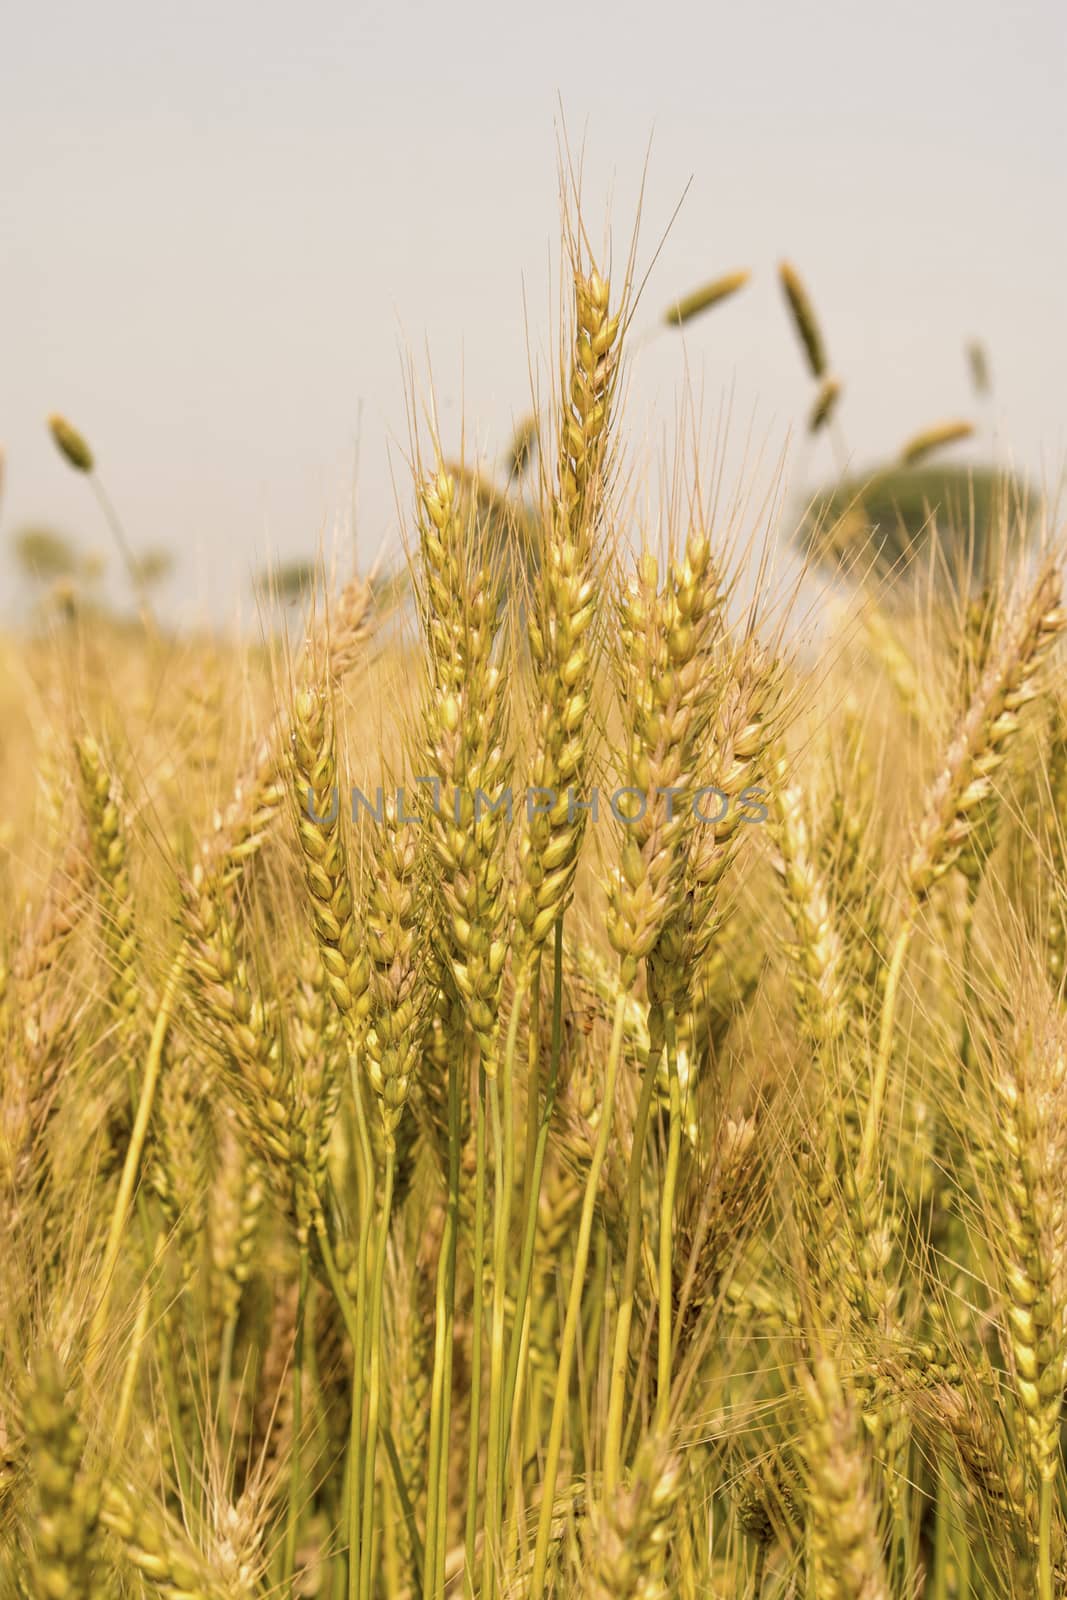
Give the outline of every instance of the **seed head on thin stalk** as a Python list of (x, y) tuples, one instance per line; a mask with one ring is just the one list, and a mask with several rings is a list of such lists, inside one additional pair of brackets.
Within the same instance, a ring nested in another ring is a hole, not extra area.
[(1014, 1026), (995, 1046), (989, 1136), (983, 1159), (983, 1196), (990, 1213), (990, 1233), (1006, 1305), (1006, 1350), (1026, 1428), (1037, 1478), (1052, 1481), (1058, 1469), (1061, 1401), (1067, 1382), (1067, 1201), (1062, 1178), (1067, 1157), (1067, 1025), (1053, 996), (1036, 984), (1024, 985)]
[(68, 1386), (59, 1361), (48, 1349), (39, 1358), (25, 1406), (25, 1427), (37, 1497), (32, 1565), (37, 1593), (72, 1600), (102, 1600), (102, 1540), (100, 1528), (101, 1476), (85, 1462), (87, 1435), (68, 1394)]
[(369, 975), (368, 1008), (364, 1045), (369, 1080), (378, 1098), (387, 1148), (395, 1148), (396, 1136), (420, 1062), (433, 993), (428, 990), (422, 956), (426, 919), (421, 897), (422, 881), (418, 830), (403, 820), (394, 795), (383, 801), (383, 821), (376, 828), (365, 916), (365, 933)]
[(81, 784), (81, 802), (89, 833), (100, 898), (104, 933), (110, 964), (108, 992), (127, 1046), (141, 998), (143, 983), (139, 962), (134, 909), (129, 873), (127, 837), (118, 787), (98, 745), (90, 735), (79, 738), (75, 746)]
[(608, 935), (621, 960), (621, 982), (632, 986), (640, 963), (651, 953), (667, 920), (679, 911), (683, 890), (686, 847), (693, 824), (691, 805), (699, 779), (696, 768), (721, 684), (715, 648), (721, 617), (722, 597), (707, 535), (696, 528), (689, 537), (684, 559), (671, 563), (661, 591), (656, 558), (647, 550), (620, 600), (616, 666), (625, 732), (623, 785), (638, 792), (635, 813), (624, 825), (620, 861), (609, 888)]
[(238, 950), (237, 931), (222, 894), (199, 889), (192, 879), (183, 879), (183, 924), (188, 942), (188, 959), (199, 1001), (221, 1053), (226, 1079), (245, 1137), (294, 1208), (299, 1234), (305, 1235), (316, 1201), (307, 1160), (307, 1112), (293, 1074), (293, 1062), (286, 1056), (275, 1011), (254, 987), (248, 966)]
[(821, 1352), (797, 1376), (806, 1414), (806, 1448), (804, 1453), (816, 1575), (816, 1592), (827, 1600), (888, 1600), (890, 1591), (884, 1567), (876, 1505), (872, 1495), (868, 1462), (863, 1448), (856, 1409), (850, 1401), (832, 1360)]
[(547, 517), (528, 625), (535, 698), (535, 746), (530, 783), (555, 797), (549, 809), (530, 816), (520, 846), (520, 883), (515, 906), (526, 962), (534, 961), (571, 897), (586, 814), (570, 805), (568, 788), (581, 790), (588, 763), (590, 714), (595, 673), (594, 626), (597, 614), (605, 488), (610, 464), (609, 429), (618, 375), (620, 313), (610, 314), (610, 287), (594, 268), (589, 274), (574, 266), (575, 321), (572, 351), (564, 385), (559, 441), (557, 487)]
[(243, 1141), (227, 1115), (220, 1119), (218, 1134), (218, 1169), (211, 1188), (208, 1212), (209, 1243), (212, 1274), (210, 1301), (221, 1326), (236, 1316), (242, 1293), (253, 1271), (256, 1244), (266, 1200), (266, 1185), (262, 1166)]
[(585, 1591), (586, 1600), (666, 1600), (670, 1590), (658, 1573), (662, 1571), (664, 1551), (670, 1538), (672, 1517), (685, 1482), (681, 1459), (670, 1454), (663, 1438), (648, 1435), (639, 1446), (627, 1484), (615, 1488), (609, 1503), (594, 1512)]
[(1028, 1488), (1025, 1452), (1005, 1416), (999, 1384), (988, 1371), (968, 1370), (955, 1373), (955, 1382), (937, 1381), (919, 1387), (908, 1399), (918, 1435), (936, 1457), (947, 1449), (982, 1523), (997, 1529), (1007, 1548), (1024, 1557), (1023, 1572), (1031, 1579), (1027, 1592), (1032, 1594), (1032, 1572), (1027, 1572), (1037, 1534), (1037, 1506)]
[(974, 843), (976, 835), (996, 798), (995, 777), (1020, 729), (1022, 709), (1039, 694), (1039, 671), (1067, 624), (1067, 612), (1061, 602), (1061, 575), (1053, 560), (1047, 559), (1021, 600), (1009, 608), (990, 646), (987, 665), (959, 723), (938, 776), (930, 788), (903, 879), (909, 902), (890, 957), (880, 1021), (878, 1048), (856, 1175), (860, 1190), (871, 1183), (892, 1054), (895, 1006), (912, 931), (935, 886)]
[(1047, 803), (1044, 808), (1040, 832), (1051, 862), (1044, 920), (1044, 942), (1048, 974), (1053, 986), (1060, 988), (1067, 972), (1067, 837), (1067, 709), (1061, 701), (1054, 706), (1045, 762)]
[(355, 915), (353, 886), (343, 828), (344, 808), (341, 801), (330, 685), (325, 663), (308, 659), (305, 677), (293, 704), (290, 754), (297, 830), (309, 903), (327, 984), (353, 1041), (361, 1037), (368, 1009), (368, 965)]
[(877, 820), (877, 782), (862, 749), (863, 723), (855, 709), (846, 704), (841, 748), (832, 753), (832, 788), (818, 827), (817, 859), (821, 872), (832, 883), (839, 931), (844, 947), (844, 961), (848, 998), (860, 1032), (865, 1039), (870, 1017), (885, 985), (885, 901), (882, 846)]
[(665, 312), (663, 320), (666, 325), (680, 328), (704, 312), (731, 297), (748, 284), (751, 274), (746, 270), (738, 270), (720, 276), (708, 282), (677, 301)]
[(915, 466), (938, 450), (950, 444), (971, 438), (975, 432), (974, 424), (966, 420), (949, 420), (929, 427), (910, 438), (902, 448), (900, 459), (905, 466)]
[(824, 339), (807, 289), (792, 264), (784, 260), (779, 266), (779, 278), (793, 324), (813, 377), (818, 381), (826, 376), (826, 355)]
[(307, 1159), (315, 1191), (321, 1196), (325, 1191), (327, 1150), (342, 1091), (343, 1075), (341, 1063), (345, 1048), (341, 1019), (327, 985), (325, 971), (317, 946), (311, 946), (301, 956), (296, 988), (293, 997), (290, 1039), (297, 1068), (298, 1091), (305, 1105), (307, 1124)]
[(201, 1554), (177, 1521), (149, 1494), (133, 1483), (113, 1474), (103, 1486), (100, 1521), (119, 1542), (126, 1560), (157, 1592), (174, 1600), (240, 1600), (240, 1595), (249, 1593), (249, 1585), (234, 1585), (220, 1574), (219, 1566)]
[(6, 1043), (6, 1063), (0, 1079), (0, 1189), (12, 1197), (28, 1194), (35, 1150), (55, 1105), (63, 1054), (56, 1048), (60, 1021), (50, 1003), (62, 955), (79, 924), (87, 902), (91, 879), (88, 832), (82, 822), (53, 870), (38, 907), (31, 910), (24, 931), (13, 953), (8, 984), (8, 1001), (15, 1026)]
[(944, 758), (943, 768), (930, 788), (906, 874), (907, 888), (921, 905), (934, 887), (961, 857), (984, 820), (996, 794), (995, 777), (1019, 728), (1022, 709), (1037, 695), (1036, 679), (1040, 668), (1067, 624), (1067, 614), (1061, 602), (1061, 581), (1057, 569), (1048, 566), (1025, 599), (1006, 620), (999, 639), (994, 640), (986, 668)]
[(790, 951), (790, 972), (801, 1028), (816, 1052), (830, 1051), (844, 1033), (848, 1022), (845, 956), (828, 883), (813, 851), (805, 797), (797, 783), (790, 783), (786, 760), (781, 756), (775, 763), (771, 781), (774, 853), (772, 863), (781, 883), (794, 934), (794, 943)]
[(184, 1283), (188, 1286), (193, 1280), (201, 1263), (208, 1194), (208, 1160), (210, 1149), (210, 1114), (201, 1071), (191, 1055), (182, 1054), (167, 1064), (161, 1085), (158, 1125), (158, 1147), (151, 1177), (167, 1224), (177, 1239)]
[(507, 680), (497, 645), (504, 620), (500, 572), (487, 565), (472, 570), (468, 552), (480, 545), (457, 505), (454, 480), (439, 463), (436, 473), (423, 480), (418, 501), (423, 583), (421, 601), (429, 658), (429, 677), (423, 721), (430, 772), (436, 786), (435, 805), (427, 810), (428, 876), (435, 886), (435, 942), (490, 1076), (495, 1075), (500, 1004), (507, 949), (508, 884), (504, 858), (509, 831), (511, 760), (507, 722)]
[[(218, 880), (223, 887), (231, 887), (263, 847), (293, 790), (288, 751), (289, 717), (285, 710), (279, 712), (257, 745), (251, 761), (238, 780), (229, 805), (215, 816), (210, 834), (200, 843), (198, 866), (204, 879)], [(357, 576), (346, 584), (326, 621), (310, 629), (304, 647), (305, 662), (326, 661), (325, 672), (330, 690), (336, 690), (359, 658), (369, 636), (372, 604), (371, 585)]]
[(708, 1148), (694, 1153), (687, 1165), (686, 1180), (680, 1195), (676, 1223), (673, 1319), (684, 1344), (693, 1340), (703, 1313), (713, 1307), (734, 1267), (743, 1242), (760, 1213), (766, 1185), (764, 1152), (761, 1146), (762, 1129), (754, 1116), (724, 1117)]
[(702, 801), (703, 814), (717, 816), (717, 821), (699, 821), (692, 831), (686, 865), (686, 900), (679, 913), (668, 922), (649, 961), (650, 997), (655, 1001), (683, 1006), (690, 975), (700, 970), (725, 914), (720, 889), (755, 814), (744, 800), (746, 791), (760, 789), (755, 804), (767, 798), (760, 782), (764, 758), (776, 731), (776, 714), (780, 699), (780, 674), (776, 663), (757, 639), (749, 638), (739, 648), (729, 667), (729, 678), (701, 757), (721, 794)]
[(864, 641), (865, 647), (889, 680), (903, 709), (919, 730), (929, 727), (932, 717), (931, 697), (924, 683), (915, 659), (892, 618), (875, 605), (865, 611)]
[(59, 414), (54, 413), (48, 417), (48, 427), (54, 442), (61, 455), (74, 470), (87, 479), (97, 499), (139, 602), (144, 622), (154, 628), (154, 620), (148, 600), (144, 564), (137, 559), (132, 550), (121, 522), (101, 483), (94, 454), (84, 436)]

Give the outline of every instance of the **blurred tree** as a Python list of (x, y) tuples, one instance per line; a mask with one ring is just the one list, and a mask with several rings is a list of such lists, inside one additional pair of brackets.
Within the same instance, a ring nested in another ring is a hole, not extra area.
[(282, 605), (291, 605), (310, 592), (314, 585), (317, 571), (315, 564), (304, 559), (275, 564), (262, 570), (254, 580), (254, 587), (258, 593)]
[(138, 583), (144, 589), (150, 588), (162, 582), (170, 576), (174, 569), (175, 561), (172, 553), (161, 547), (156, 547), (135, 558), (135, 570)]
[(862, 478), (851, 478), (816, 492), (800, 527), (801, 542), (820, 564), (838, 568), (845, 566), (884, 577), (916, 557), (929, 554), (932, 537), (937, 537), (944, 575), (958, 580), (970, 574), (979, 581), (988, 561), (995, 560), (998, 532), (1008, 520), (1029, 539), (1037, 524), (1038, 497), (1025, 479), (985, 465), (926, 465), (910, 467), (893, 463)]
[(58, 579), (75, 577), (84, 574), (84, 560), (70, 540), (54, 530), (40, 525), (30, 525), (13, 536), (14, 561), (24, 576), (38, 582), (53, 582)]

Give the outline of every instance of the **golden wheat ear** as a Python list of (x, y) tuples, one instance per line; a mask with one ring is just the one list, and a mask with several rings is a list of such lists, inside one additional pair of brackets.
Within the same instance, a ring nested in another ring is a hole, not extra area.
[(806, 1433), (803, 1457), (807, 1487), (816, 1593), (830, 1600), (848, 1600), (861, 1595), (867, 1600), (888, 1600), (891, 1592), (882, 1554), (878, 1509), (873, 1495), (869, 1462), (865, 1451), (857, 1412), (831, 1359), (822, 1353), (798, 1373), (798, 1384), (806, 1416)]

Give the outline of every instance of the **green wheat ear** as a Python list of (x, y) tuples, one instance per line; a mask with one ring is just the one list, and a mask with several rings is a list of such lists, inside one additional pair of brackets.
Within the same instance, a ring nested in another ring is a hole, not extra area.
[(992, 392), (992, 379), (988, 356), (984, 343), (976, 338), (967, 344), (967, 360), (973, 387), (977, 395), (987, 398)]
[(52, 414), (48, 419), (48, 426), (57, 448), (72, 467), (81, 473), (90, 473), (94, 470), (95, 462), (93, 454), (86, 440), (61, 414)]
[(779, 278), (793, 323), (813, 376), (817, 381), (825, 377), (827, 362), (824, 339), (809, 294), (794, 267), (786, 260), (779, 265)]
[(809, 414), (808, 429), (809, 433), (814, 434), (818, 432), (829, 423), (839, 403), (843, 387), (841, 380), (831, 376), (823, 380)]
[(748, 270), (743, 269), (717, 277), (679, 300), (665, 312), (664, 321), (668, 326), (679, 327), (694, 319), (698, 315), (735, 294), (747, 285), (751, 276)]

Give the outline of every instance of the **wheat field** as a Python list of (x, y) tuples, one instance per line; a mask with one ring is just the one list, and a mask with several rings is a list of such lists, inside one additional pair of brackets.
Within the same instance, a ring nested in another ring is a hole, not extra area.
[[(83, 1597), (587, 1600), (961, 1600), (1067, 1594), (1061, 1411), (1067, 1375), (1067, 840), (1067, 624), (1056, 535), (1006, 488), (982, 546), (960, 525), (887, 574), (850, 523), (851, 572), (813, 650), (745, 500), (705, 494), (699, 460), (684, 461), (647, 535), (628, 473), (623, 389), (633, 297), (629, 275), (608, 283), (574, 226), (564, 236), (569, 285), (559, 364), (519, 516), (420, 423), (407, 493), (408, 588), (322, 572), (298, 634), (258, 643), (168, 634), (150, 614), (127, 627), (73, 607), (39, 635), (1, 642), (0, 1078), (0, 1597)], [(829, 424), (839, 393), (806, 289), (787, 264), (781, 278), (816, 385), (813, 429)], [(674, 305), (674, 327), (743, 286), (739, 272)], [(52, 429), (71, 469), (92, 472), (89, 446), (59, 418)], [(953, 423), (915, 436), (907, 460), (961, 435)], [(533, 427), (516, 444), (516, 471), (528, 469)]]

